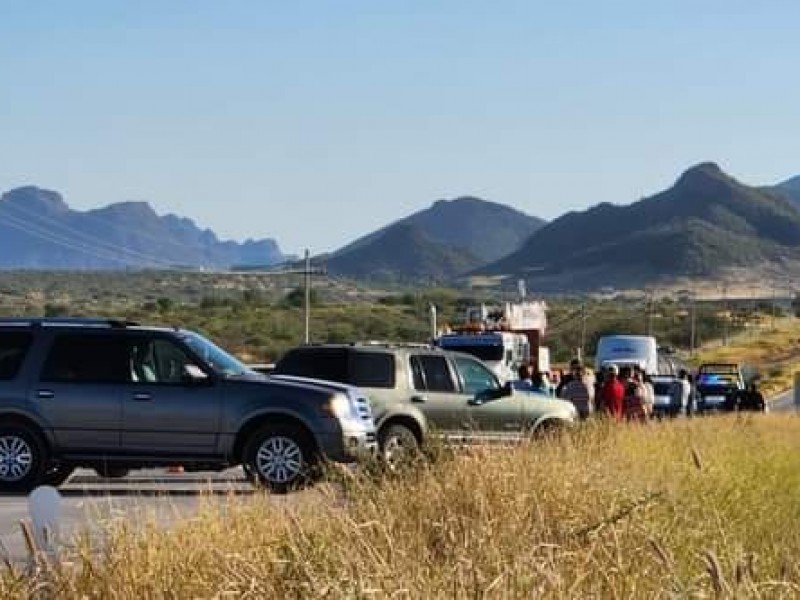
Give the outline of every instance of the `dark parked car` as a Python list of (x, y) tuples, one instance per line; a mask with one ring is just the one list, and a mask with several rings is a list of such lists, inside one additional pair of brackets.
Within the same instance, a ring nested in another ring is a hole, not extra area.
[(713, 410), (735, 410), (741, 394), (745, 388), (744, 379), (739, 365), (734, 363), (707, 363), (700, 366), (697, 373), (695, 384), (695, 403), (697, 411), (701, 413)]
[(665, 375), (651, 376), (654, 393), (654, 416), (677, 416), (687, 409), (682, 403), (682, 389), (680, 380), (676, 377)]
[(201, 335), (183, 329), (147, 327), (119, 320), (99, 319), (0, 319), (0, 492), (24, 492), (40, 484), (62, 484), (77, 466), (94, 468), (104, 475), (124, 475), (129, 469), (180, 464), (187, 470), (218, 470), (241, 464), (256, 482), (282, 492), (305, 481), (321, 459), (348, 462), (375, 452), (376, 433), (367, 401), (324, 383), (271, 380), (251, 370)]

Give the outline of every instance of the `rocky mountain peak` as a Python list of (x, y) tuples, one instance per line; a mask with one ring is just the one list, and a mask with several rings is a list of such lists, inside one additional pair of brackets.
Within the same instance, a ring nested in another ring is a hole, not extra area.
[(24, 186), (8, 191), (0, 198), (0, 202), (6, 202), (10, 205), (19, 207), (28, 211), (33, 211), (39, 214), (44, 214), (65, 213), (70, 211), (69, 207), (65, 202), (59, 193), (34, 186)]
[(703, 162), (689, 168), (680, 176), (675, 185), (675, 188), (687, 192), (706, 192), (724, 186), (729, 186), (734, 180), (727, 175), (715, 162)]

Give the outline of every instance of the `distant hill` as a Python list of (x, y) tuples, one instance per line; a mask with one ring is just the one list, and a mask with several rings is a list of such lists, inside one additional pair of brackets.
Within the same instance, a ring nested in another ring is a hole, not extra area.
[(720, 268), (753, 265), (766, 261), (798, 256), (800, 244), (800, 211), (778, 192), (744, 185), (723, 172), (715, 163), (702, 163), (685, 171), (670, 189), (627, 206), (601, 204), (582, 212), (569, 212), (533, 234), (520, 250), (476, 272), (483, 274), (529, 275), (537, 281), (560, 275), (561, 286), (580, 288), (608, 285), (637, 284), (671, 276), (713, 276)]
[(774, 189), (786, 196), (800, 208), (800, 176), (797, 176), (774, 186)]
[(356, 276), (370, 272), (366, 265), (381, 265), (381, 270), (386, 274), (393, 270), (400, 275), (451, 277), (462, 272), (493, 261), (514, 251), (535, 231), (544, 225), (545, 221), (503, 205), (472, 197), (462, 197), (451, 200), (439, 200), (431, 206), (360, 238), (328, 256), (327, 267), (330, 272)]
[(211, 230), (198, 228), (192, 220), (172, 215), (158, 216), (146, 202), (123, 202), (84, 212), (72, 210), (58, 193), (30, 186), (14, 189), (0, 196), (0, 268), (80, 269), (159, 268), (174, 266), (225, 268), (233, 265), (276, 264), (286, 259), (273, 239), (243, 242), (220, 241)]
[(327, 257), (326, 268), (329, 273), (346, 275), (356, 278), (434, 278), (438, 280), (451, 279), (454, 275), (468, 271), (484, 263), (469, 252), (432, 240), (421, 227), (403, 221), (390, 227), (371, 239), (365, 239), (349, 252), (338, 252)]

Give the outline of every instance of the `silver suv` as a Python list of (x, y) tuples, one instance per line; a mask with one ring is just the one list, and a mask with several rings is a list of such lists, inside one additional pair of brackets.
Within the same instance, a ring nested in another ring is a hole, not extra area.
[(274, 376), (291, 375), (318, 378), (355, 385), (369, 396), (378, 430), (379, 441), (385, 458), (389, 460), (419, 446), (430, 432), (461, 442), (494, 441), (516, 441), (527, 435), (574, 423), (578, 417), (573, 404), (541, 394), (515, 390), (509, 385), (502, 385), (495, 374), (483, 363), (473, 356), (423, 345), (382, 343), (359, 343), (350, 345), (334, 344), (300, 346), (290, 350), (275, 364)]
[(60, 485), (79, 466), (93, 468), (107, 476), (124, 476), (130, 469), (181, 464), (187, 471), (220, 470), (241, 464), (255, 482), (283, 492), (305, 481), (321, 459), (347, 463), (375, 452), (376, 434), (368, 402), (325, 383), (271, 380), (255, 372), (199, 334), (187, 330), (143, 326), (113, 319), (13, 319), (0, 319), (0, 492), (25, 492), (40, 484)]

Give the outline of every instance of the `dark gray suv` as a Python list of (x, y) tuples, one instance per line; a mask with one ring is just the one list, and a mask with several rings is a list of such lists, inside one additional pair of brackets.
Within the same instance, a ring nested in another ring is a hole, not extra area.
[(144, 326), (112, 319), (14, 319), (0, 319), (0, 492), (25, 492), (40, 484), (60, 485), (77, 466), (90, 467), (107, 476), (124, 476), (129, 469), (180, 464), (187, 470), (219, 470), (241, 464), (255, 481), (279, 492), (303, 483), (321, 458), (346, 463), (375, 452), (376, 434), (368, 402), (363, 397), (322, 383), (272, 380), (250, 370), (200, 334), (185, 330)]

